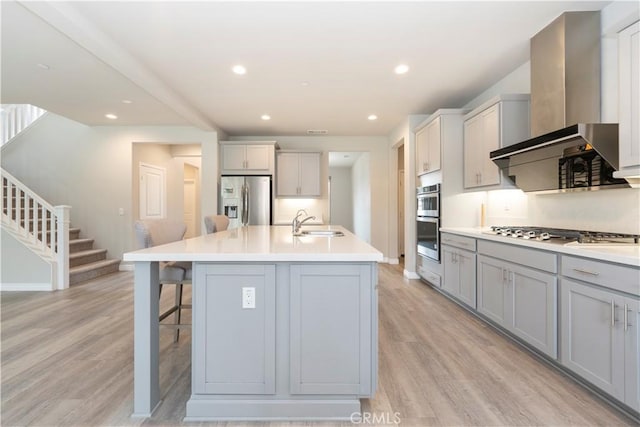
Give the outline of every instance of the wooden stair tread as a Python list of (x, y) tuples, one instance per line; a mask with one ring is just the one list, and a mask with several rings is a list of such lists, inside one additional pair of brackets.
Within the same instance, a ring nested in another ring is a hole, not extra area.
[(108, 249), (89, 249), (91, 250), (86, 250), (75, 252), (70, 254), (69, 259), (78, 258), (85, 256), (93, 255), (97, 254), (106, 253)]
[(80, 266), (72, 267), (71, 266), (69, 270), (70, 274), (75, 273), (75, 274), (84, 272), (117, 264), (121, 262), (119, 259), (108, 259), (106, 260), (98, 261), (81, 265)]
[(70, 246), (71, 245), (75, 244), (79, 244), (93, 242), (94, 240), (95, 239), (87, 238), (80, 238), (78, 239), (73, 239), (69, 241)]

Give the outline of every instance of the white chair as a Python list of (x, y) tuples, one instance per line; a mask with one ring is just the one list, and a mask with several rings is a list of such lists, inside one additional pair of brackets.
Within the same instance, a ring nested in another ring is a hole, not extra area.
[[(175, 262), (161, 262), (159, 274), (160, 280), (160, 295), (161, 295), (164, 284), (175, 284), (175, 300), (174, 305), (159, 316), (159, 321), (161, 322), (174, 312), (175, 314), (175, 324), (162, 324), (160, 325), (175, 328), (174, 341), (178, 341), (180, 328), (187, 328), (192, 325), (186, 324), (181, 324), (181, 319), (182, 309), (191, 309), (191, 304), (183, 304), (182, 299), (183, 284), (191, 284), (192, 276), (192, 265), (188, 262)], [(140, 220), (135, 223), (135, 232), (137, 244), (139, 249), (151, 247), (182, 240), (186, 232), (187, 227), (183, 222), (166, 219), (156, 219), (152, 220)]]
[(204, 218), (204, 223), (207, 235), (209, 234), (221, 231), (227, 230), (229, 223), (229, 218), (225, 215), (209, 215)]

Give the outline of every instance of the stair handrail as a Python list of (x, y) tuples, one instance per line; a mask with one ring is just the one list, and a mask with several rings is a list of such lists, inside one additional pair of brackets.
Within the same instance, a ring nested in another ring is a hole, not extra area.
[(63, 205), (53, 206), (4, 169), (0, 167), (0, 173), (2, 180), (2, 225), (23, 243), (28, 248), (56, 267), (52, 276), (55, 282), (55, 288), (60, 289), (69, 288), (69, 248), (70, 206)]

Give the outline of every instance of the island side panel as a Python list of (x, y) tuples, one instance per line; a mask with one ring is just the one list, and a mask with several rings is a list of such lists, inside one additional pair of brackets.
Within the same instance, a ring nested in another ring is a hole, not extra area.
[(159, 262), (135, 262), (134, 294), (134, 410), (133, 417), (150, 417), (160, 402), (159, 371)]

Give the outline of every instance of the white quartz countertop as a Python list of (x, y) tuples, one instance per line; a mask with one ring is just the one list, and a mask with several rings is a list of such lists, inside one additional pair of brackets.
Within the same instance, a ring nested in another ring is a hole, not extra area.
[(564, 254), (596, 259), (597, 260), (618, 263), (630, 266), (640, 267), (640, 245), (623, 245), (585, 244), (570, 243), (564, 244), (551, 241), (542, 241), (519, 239), (493, 235), (483, 233), (489, 229), (471, 228), (442, 227), (440, 232), (445, 232), (474, 238), (521, 246)]
[(304, 225), (301, 230), (338, 230), (343, 232), (344, 236), (337, 237), (315, 236), (293, 236), (290, 227), (276, 226), (246, 226), (157, 246), (132, 252), (124, 253), (123, 261), (147, 261), (242, 262), (246, 261), (257, 262), (284, 262), (288, 261), (323, 262), (378, 262), (383, 260), (383, 254), (341, 226), (308, 226)]

